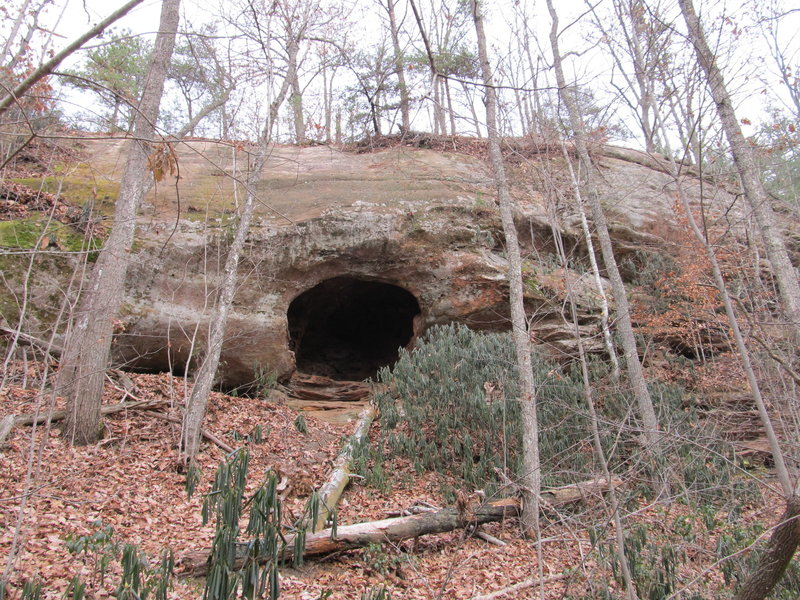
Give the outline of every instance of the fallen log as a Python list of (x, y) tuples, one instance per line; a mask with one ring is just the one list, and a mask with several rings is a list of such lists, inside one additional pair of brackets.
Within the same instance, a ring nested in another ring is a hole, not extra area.
[(284, 389), (287, 397), (299, 400), (352, 402), (365, 399), (371, 393), (372, 385), (361, 382), (344, 382), (317, 375), (305, 375), (296, 372), (290, 382)]
[(321, 411), (344, 410), (348, 410), (352, 411), (358, 407), (358, 405), (363, 403), (358, 401), (350, 402), (324, 401), (300, 400), (292, 398), (288, 398), (285, 403), (295, 410), (306, 411)]
[(360, 389), (341, 389), (333, 388), (321, 391), (296, 388), (288, 391), (287, 396), (291, 399), (324, 402), (329, 401), (350, 402), (354, 402), (365, 399), (370, 393), (368, 389), (358, 388)]
[[(519, 515), (519, 502), (515, 499), (506, 499), (476, 508), (471, 514), (461, 513), (455, 509), (448, 508), (434, 513), (428, 513), (337, 527), (335, 539), (332, 535), (332, 529), (327, 529), (306, 535), (304, 556), (314, 556), (363, 547), (375, 543), (398, 542), (428, 534), (436, 534), (463, 528), (471, 524), (479, 525)], [(180, 560), (182, 576), (204, 576), (208, 573), (210, 555), (209, 551), (195, 551), (183, 555)], [(237, 544), (235, 568), (239, 568), (244, 564), (249, 544)], [(286, 536), (286, 545), (281, 556), (286, 560), (291, 560), (294, 552), (294, 535)]]
[(368, 434), (370, 426), (376, 414), (375, 408), (370, 404), (365, 407), (360, 414), (355, 430), (348, 442), (340, 452), (335, 461), (333, 470), (328, 480), (319, 490), (321, 505), (318, 517), (312, 528), (312, 532), (323, 529), (328, 518), (334, 509), (350, 479), (350, 464), (352, 460), (354, 450)]
[[(541, 493), (541, 497), (544, 502), (553, 506), (569, 504), (581, 501), (593, 496), (597, 497), (606, 492), (609, 486), (609, 482), (604, 478), (598, 478), (577, 483), (544, 490)], [(612, 477), (610, 482), (613, 487), (619, 487), (623, 482), (621, 478), (617, 477)]]
[[(335, 539), (330, 529), (307, 534), (304, 556), (313, 556), (362, 547), (373, 543), (398, 542), (424, 535), (442, 533), (471, 525), (475, 526), (518, 516), (520, 512), (520, 502), (514, 498), (506, 498), (463, 512), (448, 507), (434, 512), (337, 527)], [(608, 482), (602, 478), (543, 491), (542, 496), (553, 507), (578, 501), (591, 496), (598, 496), (608, 489)], [(210, 552), (206, 550), (185, 553), (180, 560), (182, 576), (205, 576), (209, 569)], [(244, 563), (249, 545), (241, 542), (236, 549), (236, 568), (240, 568)], [(293, 557), (294, 535), (287, 535), (283, 558), (288, 560)], [(612, 478), (612, 484), (618, 486), (622, 479)]]
[[(165, 402), (164, 400), (139, 400), (132, 402), (124, 402), (116, 404), (101, 406), (101, 415), (113, 414), (127, 410), (145, 410), (156, 407)], [(24, 425), (41, 424), (46, 423), (49, 417), (50, 422), (57, 422), (65, 419), (67, 415), (67, 411), (63, 410), (56, 410), (49, 414), (47, 413), (37, 415), (31, 414), (16, 416), (14, 420), (14, 426)]]
[(1, 446), (10, 433), (15, 423), (15, 415), (6, 415), (0, 422), (0, 446)]
[(59, 357), (63, 352), (63, 348), (51, 341), (44, 340), (28, 334), (13, 329), (4, 325), (0, 325), (0, 334), (6, 337), (11, 337), (16, 338), (17, 343), (32, 347), (38, 348), (50, 355), (54, 357)]

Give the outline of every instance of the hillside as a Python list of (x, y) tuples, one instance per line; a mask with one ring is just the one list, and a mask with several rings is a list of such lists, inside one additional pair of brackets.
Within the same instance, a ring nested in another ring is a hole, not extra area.
[[(89, 599), (112, 596), (122, 574), (119, 543), (135, 543), (149, 558), (147, 573), (155, 582), (161, 551), (171, 549), (177, 562), (169, 598), (201, 598), (203, 581), (191, 577), (193, 554), (211, 548), (215, 529), (200, 517), (219, 465), (249, 451), (248, 495), (272, 471), (281, 483), (283, 535), (291, 537), (368, 401), (380, 409), (366, 445), (355, 454), (351, 484), (338, 506), (338, 527), (453, 507), (469, 522), (483, 494), (494, 500), (512, 498), (519, 443), (514, 372), (510, 370), (507, 263), (492, 181), (479, 140), (451, 140), (456, 152), (431, 135), (408, 144), (387, 138), (373, 148), (275, 146), (263, 173), (255, 225), (250, 229), (215, 392), (210, 401), (196, 490), (190, 497), (178, 450), (184, 404), (202, 348), (243, 188), (248, 147), (199, 139), (174, 146), (164, 169), (175, 171), (150, 191), (139, 216), (123, 310), (118, 319), (104, 405), (131, 404), (105, 418), (105, 437), (95, 446), (72, 448), (49, 420), (31, 427), (18, 420), (0, 449), (0, 549), (20, 548), (9, 597), (21, 597), (23, 580), (39, 577), (49, 598), (63, 597), (74, 574), (82, 576)], [(657, 502), (628, 391), (610, 372), (602, 337), (600, 293), (590, 273), (586, 244), (563, 151), (518, 140), (507, 147), (524, 261), (525, 299), (541, 394), (545, 487), (540, 560), (535, 543), (521, 536), (515, 518), (336, 553), (281, 569), (281, 598), (377, 598), (381, 585), (396, 598), (530, 598), (532, 582), (545, 578), (544, 597), (617, 597), (622, 593), (614, 558), (606, 488), (580, 487), (578, 497), (562, 505), (559, 490), (601, 477), (592, 449), (578, 373), (576, 328), (592, 358), (593, 391), (604, 416), (601, 432), (618, 482), (640, 597), (721, 597), (753, 566), (736, 553), (756, 541), (781, 512), (761, 431), (707, 265), (685, 222), (664, 157), (606, 146), (595, 148), (614, 245), (629, 290), (641, 355), (673, 453), (675, 497)], [(126, 141), (87, 138), (61, 158), (55, 176), (31, 171), (5, 181), (0, 243), (3, 278), (0, 300), (6, 357), (0, 394), (0, 415), (52, 415), (64, 405), (50, 391), (69, 308), (110, 223)], [(787, 334), (764, 318), (776, 300), (753, 238), (733, 184), (690, 177), (683, 184), (711, 233), (720, 234), (723, 263), (741, 285), (764, 284), (748, 302), (749, 332), (780, 347)], [(775, 598), (790, 598), (800, 570), (797, 558)], [(564, 267), (555, 251), (560, 237), (569, 259)], [(577, 325), (569, 321), (569, 301), (576, 304)], [(797, 232), (797, 224), (787, 217), (785, 231)], [(521, 582), (528, 585), (490, 596)]]

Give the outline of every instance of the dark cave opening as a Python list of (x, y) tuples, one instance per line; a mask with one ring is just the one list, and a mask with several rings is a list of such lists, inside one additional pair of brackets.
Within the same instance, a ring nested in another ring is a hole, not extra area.
[(409, 344), (414, 335), (414, 317), (420, 313), (420, 307), (415, 297), (405, 289), (391, 284), (343, 276), (326, 280), (299, 295), (291, 302), (287, 314), (291, 346), (295, 353), (297, 369), (305, 373), (327, 376), (333, 379), (357, 381), (374, 376), (381, 367), (393, 364), (398, 359), (398, 349)]

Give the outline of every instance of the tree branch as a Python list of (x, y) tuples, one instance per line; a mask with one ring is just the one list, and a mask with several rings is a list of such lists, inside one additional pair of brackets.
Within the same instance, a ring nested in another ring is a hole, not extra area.
[(75, 40), (51, 59), (39, 67), (24, 80), (0, 102), (0, 116), (13, 104), (19, 100), (25, 93), (39, 81), (50, 73), (66, 58), (81, 47), (90, 39), (100, 34), (109, 26), (124, 16), (144, 0), (130, 0), (129, 2)]

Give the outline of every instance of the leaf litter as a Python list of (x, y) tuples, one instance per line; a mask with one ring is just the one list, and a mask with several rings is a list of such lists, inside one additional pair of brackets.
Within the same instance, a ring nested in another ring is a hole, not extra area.
[[(25, 579), (37, 578), (44, 583), (44, 598), (63, 598), (74, 574), (87, 581), (87, 598), (110, 598), (121, 573), (116, 560), (101, 579), (98, 574), (98, 562), (111, 545), (98, 541), (91, 552), (71, 554), (66, 542), (95, 535), (104, 528), (113, 528), (113, 543), (136, 543), (154, 565), (164, 550), (171, 549), (177, 559), (188, 551), (208, 549), (213, 536), (213, 524), (202, 525), (201, 505), (224, 451), (206, 440), (198, 459), (202, 470), (196, 493), (188, 499), (178, 457), (180, 425), (132, 410), (105, 416), (106, 434), (97, 445), (71, 448), (56, 426), (38, 425), (34, 439), (32, 427), (15, 427), (0, 451), (0, 558), (4, 567), (13, 540), (30, 459), (35, 477), (31, 480), (20, 530), (20, 549), (10, 580), (10, 598), (18, 598)], [(606, 581), (586, 531), (587, 518), (596, 521), (606, 508), (599, 502), (544, 516), (542, 538), (544, 564), (539, 568), (535, 543), (522, 538), (515, 520), (484, 525), (481, 530), (506, 543), (498, 547), (474, 536), (474, 532), (457, 531), (340, 553), (307, 562), (301, 567), (281, 570), (281, 598), (304, 600), (352, 600), (381, 585), (392, 591), (394, 599), (467, 599), (507, 587), (533, 577), (566, 574), (564, 578), (545, 585), (545, 598), (593, 596), (602, 588), (613, 596), (621, 592), (613, 581)], [(332, 424), (306, 415), (306, 434), (296, 428), (297, 414), (274, 393), (268, 398), (236, 397), (213, 392), (204, 428), (236, 449), (246, 444), (251, 454), (250, 487), (254, 488), (269, 469), (276, 469), (290, 481), (284, 511), (293, 519), (301, 515), (309, 493), (326, 481), (344, 438), (352, 433), (353, 424)], [(388, 459), (385, 468), (392, 487), (383, 491), (367, 486), (356, 476), (338, 507), (339, 525), (384, 519), (412, 506), (446, 507), (445, 489), (458, 489), (458, 482), (440, 473), (416, 473), (408, 459)], [(51, 399), (35, 390), (45, 370), (41, 363), (11, 364), (9, 382), (0, 392), (0, 416), (64, 408), (61, 398), (48, 408)], [(189, 396), (191, 384), (169, 374), (128, 374), (138, 399), (161, 401), (160, 411), (180, 418), (182, 399)], [(690, 549), (698, 559), (684, 574), (687, 581), (696, 577), (707, 592), (725, 586), (717, 570), (712, 570), (714, 539), (710, 536)], [(636, 513), (637, 523), (647, 523), (654, 535), (687, 510), (680, 506), (642, 505)], [(202, 581), (176, 578), (169, 599), (202, 598)], [(103, 404), (120, 403), (126, 395), (123, 389), (108, 382)], [(755, 503), (752, 511), (741, 518), (771, 523), (775, 515), (758, 513), (771, 504)], [(538, 587), (507, 594), (503, 598), (538, 597)], [(605, 536), (614, 535), (606, 517)], [(261, 442), (252, 434), (261, 427)]]

